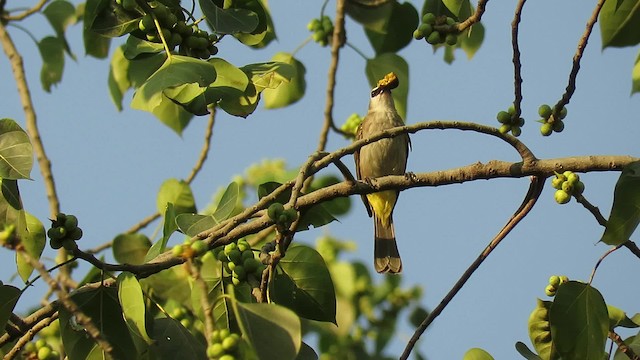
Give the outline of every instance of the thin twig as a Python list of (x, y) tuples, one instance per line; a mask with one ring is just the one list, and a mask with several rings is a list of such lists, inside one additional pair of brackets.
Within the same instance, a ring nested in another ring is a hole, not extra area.
[(620, 244), (609, 249), (599, 258), (593, 269), (589, 278), (588, 282), (589, 286), (591, 284), (597, 270), (603, 260), (609, 255), (624, 245)]
[(212, 340), (211, 335), (215, 329), (215, 324), (213, 318), (213, 308), (208, 298), (209, 294), (206, 282), (204, 280), (201, 275), (199, 265), (194, 264), (194, 260), (190, 259), (187, 262), (189, 271), (194, 281), (198, 291), (200, 291), (200, 303), (203, 313), (207, 346), (212, 346)]
[(58, 319), (58, 313), (56, 312), (49, 317), (43, 319), (37, 323), (32, 327), (25, 332), (18, 340), (14, 345), (11, 350), (11, 351), (3, 358), (7, 360), (12, 359), (20, 355), (20, 352), (23, 347), (35, 337), (35, 335), (43, 329), (51, 325), (52, 322)]
[(202, 147), (198, 158), (190, 174), (184, 181), (190, 185), (202, 168), (208, 156), (211, 144), (211, 140), (213, 132), (213, 128), (215, 124), (216, 107), (211, 107), (210, 112), (209, 119), (205, 131), (204, 138), (204, 142)]
[(27, 10), (17, 15), (8, 15), (1, 17), (2, 20), (9, 21), (17, 21), (22, 20), (31, 15), (40, 11), (49, 0), (40, 0), (34, 7)]
[(443, 299), (437, 307), (433, 309), (416, 330), (406, 346), (404, 351), (400, 358), (402, 360), (407, 359), (416, 343), (422, 334), (427, 328), (439, 315), (479, 267), (482, 263), (499, 244), (520, 221), (528, 214), (535, 204), (541, 193), (544, 187), (544, 178), (538, 177), (532, 177), (530, 186), (523, 202), (508, 222), (464, 273), (449, 292)]
[(512, 37), (513, 59), (512, 61), (514, 65), (514, 99), (515, 115), (520, 118), (521, 112), (521, 105), (523, 97), (522, 94), (522, 83), (523, 81), (521, 71), (521, 55), (518, 43), (518, 34), (522, 11), (526, 0), (519, 0), (515, 11), (514, 18), (511, 25), (512, 27)]
[(476, 7), (475, 13), (458, 25), (458, 32), (461, 32), (470, 27), (474, 24), (480, 22), (483, 14), (484, 14), (488, 0), (479, 0)]
[(343, 131), (336, 127), (333, 117), (334, 96), (335, 92), (337, 68), (338, 68), (340, 50), (345, 41), (344, 25), (345, 21), (344, 17), (346, 0), (336, 0), (336, 13), (331, 52), (332, 57), (329, 68), (326, 95), (326, 100), (324, 112), (324, 123), (320, 133), (319, 143), (317, 149), (319, 151), (325, 151), (329, 130), (332, 129), (337, 132), (344, 134)]
[(579, 41), (575, 55), (573, 57), (573, 63), (568, 82), (565, 92), (562, 97), (554, 107), (554, 113), (559, 114), (563, 107), (569, 103), (572, 96), (576, 89), (576, 80), (580, 67), (580, 61), (582, 57), (592, 30), (598, 18), (600, 11), (606, 0), (599, 0), (591, 16), (587, 22), (585, 30)]

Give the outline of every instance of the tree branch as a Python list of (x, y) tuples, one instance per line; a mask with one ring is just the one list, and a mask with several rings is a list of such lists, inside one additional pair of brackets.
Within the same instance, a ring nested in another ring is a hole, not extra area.
[(22, 20), (31, 15), (35, 13), (40, 11), (49, 0), (41, 0), (32, 8), (28, 9), (21, 13), (17, 15), (8, 15), (1, 17), (1, 20), (6, 21), (17, 21)]
[(521, 205), (508, 222), (464, 273), (449, 292), (435, 309), (427, 316), (416, 330), (406, 346), (404, 351), (400, 358), (402, 360), (407, 359), (416, 343), (422, 334), (426, 329), (444, 309), (479, 267), (482, 263), (516, 225), (528, 214), (535, 204), (542, 192), (544, 185), (544, 177), (532, 177), (529, 189)]
[(470, 27), (474, 24), (481, 21), (482, 15), (484, 14), (488, 0), (479, 0), (476, 7), (476, 10), (473, 15), (472, 15), (463, 22), (458, 25), (458, 31), (461, 32)]
[(513, 59), (512, 61), (514, 65), (514, 101), (515, 113), (518, 118), (521, 114), (521, 105), (523, 97), (522, 94), (522, 83), (523, 81), (521, 73), (521, 64), (519, 47), (518, 42), (518, 34), (522, 11), (526, 0), (519, 0), (517, 5), (512, 23), (512, 37)]

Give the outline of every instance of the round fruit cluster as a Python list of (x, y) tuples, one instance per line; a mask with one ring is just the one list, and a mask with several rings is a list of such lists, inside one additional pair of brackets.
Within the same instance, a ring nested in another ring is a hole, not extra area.
[(357, 130), (363, 119), (362, 118), (359, 114), (355, 113), (354, 113), (348, 117), (345, 122), (341, 127), (341, 129), (344, 133), (349, 134), (351, 138), (355, 138), (356, 134), (357, 134)]
[(556, 202), (560, 204), (565, 204), (569, 202), (572, 195), (576, 196), (580, 195), (584, 191), (585, 187), (584, 183), (580, 181), (579, 175), (571, 171), (566, 171), (562, 174), (556, 173), (556, 177), (552, 181), (552, 187), (556, 189), (554, 197)]
[(435, 45), (444, 43), (451, 46), (456, 45), (458, 40), (457, 29), (457, 22), (453, 18), (442, 15), (437, 17), (434, 13), (425, 13), (422, 18), (422, 22), (413, 34), (414, 39), (418, 40), (425, 39), (428, 44)]
[(312, 36), (313, 40), (322, 46), (327, 46), (330, 42), (333, 34), (334, 28), (331, 18), (325, 15), (320, 18), (315, 18), (310, 21), (307, 26), (307, 29), (313, 33)]
[(56, 360), (60, 358), (58, 351), (52, 349), (50, 345), (43, 339), (39, 339), (34, 343), (30, 342), (25, 345), (24, 352), (27, 359), (48, 360)]
[(566, 107), (563, 107), (558, 114), (548, 104), (544, 104), (539, 107), (538, 112), (542, 118), (537, 122), (542, 123), (540, 130), (543, 136), (548, 136), (552, 134), (552, 132), (562, 132), (564, 129), (564, 122), (562, 121), (567, 115), (567, 111)]
[(213, 251), (214, 256), (223, 263), (223, 267), (226, 272), (232, 276), (232, 283), (237, 286), (248, 278), (248, 276), (254, 275), (259, 277), (261, 273), (264, 269), (264, 265), (256, 258), (248, 242), (244, 239), (240, 239), (237, 243), (231, 243), (221, 247), (215, 248)]
[(549, 278), (549, 283), (546, 287), (545, 290), (545, 294), (550, 297), (555, 296), (557, 290), (559, 286), (569, 281), (568, 277), (563, 275), (563, 276), (554, 275)]
[(207, 244), (202, 240), (197, 240), (193, 241), (190, 239), (186, 239), (184, 243), (176, 245), (172, 249), (172, 254), (177, 257), (181, 257), (187, 259), (194, 258), (199, 256), (205, 253), (208, 249)]
[(500, 133), (505, 134), (511, 132), (513, 136), (518, 137), (521, 133), (521, 128), (525, 123), (524, 118), (516, 116), (515, 106), (511, 105), (506, 111), (499, 111), (496, 117), (498, 122), (502, 124), (499, 129)]
[(241, 340), (239, 334), (231, 333), (228, 329), (214, 330), (210, 335), (211, 339), (211, 345), (208, 347), (206, 352), (209, 359), (220, 360), (234, 360), (237, 358), (239, 346)]
[(58, 249), (64, 246), (65, 249), (72, 250), (77, 248), (75, 241), (79, 240), (83, 235), (82, 229), (78, 227), (78, 221), (77, 216), (58, 213), (55, 220), (51, 220), (52, 222), (51, 228), (47, 232), (47, 234), (50, 239), (50, 246), (54, 249)]
[(290, 224), (297, 220), (298, 215), (296, 209), (290, 208), (285, 210), (284, 205), (278, 202), (271, 204), (267, 210), (267, 213), (270, 219), (274, 221), (279, 229), (279, 230), (283, 230), (289, 227)]

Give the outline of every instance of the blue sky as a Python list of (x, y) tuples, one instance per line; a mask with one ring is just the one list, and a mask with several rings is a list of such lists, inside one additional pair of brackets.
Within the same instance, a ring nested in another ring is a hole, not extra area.
[[(108, 61), (83, 57), (80, 25), (69, 30), (69, 39), (79, 61), (67, 60), (63, 82), (48, 95), (39, 85), (40, 58), (36, 47), (25, 33), (13, 27), (10, 32), (23, 56), (46, 149), (52, 161), (63, 211), (78, 214), (85, 236), (79, 246), (89, 248), (109, 240), (155, 210), (155, 197), (161, 183), (169, 177), (184, 178), (189, 172), (201, 146), (206, 117), (194, 119), (181, 138), (148, 114), (127, 108), (119, 114), (109, 98), (107, 86)], [(543, 298), (548, 276), (562, 273), (576, 280), (587, 280), (596, 261), (608, 248), (597, 243), (603, 230), (589, 213), (574, 201), (562, 206), (555, 204), (549, 183), (536, 207), (494, 252), (422, 338), (418, 348), (431, 359), (459, 359), (469, 347), (482, 347), (499, 359), (516, 359), (515, 341), (528, 341), (527, 320), (538, 296)], [(631, 71), (638, 48), (601, 50), (598, 24), (587, 47), (563, 133), (543, 138), (535, 121), (540, 103), (554, 104), (564, 91), (577, 43), (595, 2), (542, 0), (526, 3), (520, 34), (523, 69), (523, 113), (527, 123), (520, 138), (541, 159), (588, 155), (639, 155), (637, 138), (640, 133), (640, 96), (630, 97)], [(423, 305), (432, 309), (518, 207), (528, 187), (528, 179), (504, 179), (428, 188), (415, 188), (402, 193), (395, 212), (396, 233), (404, 263), (404, 285), (420, 284), (424, 290)], [(483, 19), (486, 28), (485, 43), (471, 61), (460, 50), (453, 65), (447, 65), (424, 41), (414, 42), (399, 53), (411, 64), (407, 124), (432, 120), (461, 120), (496, 126), (495, 114), (513, 102), (513, 75), (510, 32), (515, 1), (490, 1)], [(311, 42), (296, 54), (307, 70), (307, 93), (299, 103), (279, 111), (260, 108), (245, 120), (220, 112), (216, 122), (209, 161), (192, 186), (200, 208), (208, 204), (213, 193), (253, 163), (269, 158), (284, 158), (291, 167), (298, 166), (315, 150), (321, 124), (330, 51)], [(432, 130), (413, 135), (408, 170), (418, 173), (443, 170), (491, 159), (518, 161), (518, 155), (503, 143), (479, 134)], [(292, 51), (308, 37), (307, 22), (320, 14), (321, 1), (280, 0), (270, 2), (278, 39), (262, 51), (246, 49), (226, 39), (218, 55), (238, 65), (269, 60), (277, 51)], [(638, 259), (623, 249), (605, 259), (592, 284), (602, 292), (606, 301), (633, 314), (637, 312), (637, 289), (629, 284), (640, 269)], [(370, 89), (364, 73), (365, 59), (347, 47), (341, 51), (334, 116), (339, 124), (354, 112), (365, 115)], [(371, 264), (373, 227), (360, 202), (354, 201), (353, 211), (338, 222), (297, 236), (296, 240), (313, 244), (318, 234), (329, 233), (359, 244), (353, 256)], [(582, 174), (586, 187), (585, 196), (607, 216), (618, 172)], [(0, 58), (1, 116), (25, 123), (6, 57)], [(33, 181), (20, 183), (25, 208), (43, 221), (49, 216), (40, 171), (33, 169)], [(348, 41), (370, 56), (374, 56), (361, 28), (347, 18)], [(43, 17), (35, 15), (23, 24), (39, 38), (52, 33)], [(404, 323), (390, 351), (399, 354), (413, 331)], [(15, 272), (11, 252), (0, 251), (3, 275)], [(327, 149), (334, 150), (349, 144), (342, 136), (331, 133)], [(35, 305), (38, 289), (27, 294), (35, 301), (26, 305)], [(53, 258), (56, 254), (48, 248), (43, 256)], [(328, 14), (333, 16), (334, 1), (328, 5)], [(423, 2), (411, 1), (419, 10)], [(344, 159), (353, 170), (352, 159)]]

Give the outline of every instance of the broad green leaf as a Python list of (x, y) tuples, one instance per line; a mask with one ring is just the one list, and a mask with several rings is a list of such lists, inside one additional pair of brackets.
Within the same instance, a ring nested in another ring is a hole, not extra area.
[(145, 257), (151, 246), (151, 242), (146, 235), (138, 233), (133, 234), (123, 234), (117, 235), (113, 241), (112, 251), (113, 250), (114, 257), (119, 263), (124, 264), (139, 265), (144, 263)]
[(147, 333), (145, 321), (145, 304), (142, 289), (137, 279), (134, 274), (126, 271), (117, 276), (118, 298), (123, 311), (123, 316), (128, 327), (133, 335), (143, 339), (149, 345), (152, 341)]
[(231, 215), (235, 209), (238, 203), (240, 191), (239, 185), (235, 182), (231, 182), (228, 186), (219, 202), (215, 211), (212, 216), (217, 222), (220, 222), (227, 219)]
[[(108, 288), (101, 287), (77, 292), (71, 296), (71, 300), (75, 303), (83, 314), (90, 318), (94, 326), (99, 329), (101, 334), (113, 348), (114, 358), (126, 360), (134, 360), (139, 358), (128, 328), (123, 318), (123, 311), (119, 304), (117, 291), (115, 287)], [(101, 350), (91, 337), (87, 336), (86, 331), (82, 328), (82, 324), (78, 324), (75, 316), (64, 308), (60, 306), (59, 310), (60, 332), (66, 354), (71, 359), (94, 359), (101, 354)]]
[(440, 15), (456, 18), (458, 17), (448, 9), (443, 0), (425, 0), (422, 7), (421, 16), (427, 13), (433, 13), (437, 16), (442, 16)]
[(366, 65), (366, 75), (371, 88), (375, 87), (378, 81), (390, 72), (394, 72), (398, 76), (399, 83), (398, 87), (391, 92), (398, 112), (403, 119), (406, 119), (407, 100), (408, 96), (409, 82), (409, 69), (408, 65), (404, 59), (398, 55), (393, 53), (386, 53), (379, 55), (372, 59), (368, 59)]
[[(97, 14), (90, 14), (89, 17), (93, 17), (93, 21), (90, 25), (90, 29), (101, 35), (109, 37), (119, 37), (129, 33), (138, 29), (138, 24), (143, 14), (136, 12), (129, 12), (124, 10), (121, 6), (116, 4), (115, 1), (106, 1), (106, 5), (104, 4), (104, 0), (101, 0), (97, 10), (98, 10)], [(89, 4), (87, 4), (87, 10), (89, 10)], [(87, 19), (87, 15), (85, 15), (85, 19)]]
[(157, 360), (192, 359), (206, 359), (206, 349), (204, 343), (199, 341), (192, 335), (190, 331), (183, 327), (180, 322), (170, 318), (158, 318), (153, 320), (153, 324), (151, 332), (151, 336), (154, 341), (150, 348), (153, 354), (153, 358)]
[(601, 33), (603, 48), (610, 47), (616, 47), (633, 46), (640, 43), (640, 0), (619, 0), (615, 1), (609, 1), (605, 2), (600, 12), (599, 21)]
[(409, 44), (413, 39), (412, 34), (419, 24), (418, 13), (414, 6), (410, 3), (406, 2), (401, 4), (397, 2), (393, 2), (393, 7), (391, 13), (384, 26), (382, 26), (375, 30), (366, 28), (365, 29), (366, 34), (377, 55), (389, 52), (397, 52)]
[(241, 8), (232, 8), (224, 9), (216, 5), (216, 3), (212, 0), (199, 0), (200, 7), (206, 18), (207, 23), (211, 26), (214, 31), (220, 34), (233, 34), (241, 32), (246, 33), (250, 33), (255, 30), (259, 22), (258, 14), (249, 10)]
[(466, 54), (468, 59), (472, 59), (475, 54), (480, 48), (482, 44), (484, 39), (485, 29), (482, 23), (476, 23), (471, 27), (467, 30), (459, 35), (459, 45)]
[(382, 31), (387, 24), (387, 21), (394, 7), (395, 1), (387, 1), (379, 2), (374, 6), (361, 6), (360, 3), (347, 1), (345, 5), (346, 13), (354, 20), (363, 25), (366, 29), (374, 31)]
[[(307, 230), (311, 225), (315, 228), (325, 225), (335, 220), (336, 220), (326, 208), (323, 203), (320, 203), (312, 206), (301, 211), (301, 218), (298, 224), (297, 230), (300, 231)], [(261, 198), (269, 194), (282, 185), (276, 182), (275, 182), (267, 182), (258, 186), (258, 196)], [(291, 190), (289, 189), (278, 196), (275, 201), (283, 204), (288, 202), (291, 195)]]
[(289, 248), (284, 258), (279, 262), (279, 266), (274, 278), (270, 294), (273, 301), (292, 310), (300, 316), (311, 320), (336, 322), (336, 295), (330, 273), (321, 255), (312, 248), (305, 246), (295, 246)]
[(163, 90), (164, 96), (190, 113), (199, 116), (209, 114), (208, 104), (214, 102), (213, 99), (208, 99), (206, 95), (207, 88), (202, 87), (194, 82), (189, 84), (185, 84)]
[[(638, 334), (629, 337), (624, 340), (624, 344), (629, 348), (636, 354), (640, 354), (640, 336)], [(622, 349), (618, 347), (612, 360), (629, 360), (629, 352)]]
[(33, 166), (33, 149), (28, 135), (16, 122), (10, 119), (0, 119), (0, 177), (4, 179), (29, 179), (31, 170)]
[(640, 222), (640, 160), (629, 164), (624, 168), (615, 186), (613, 203), (610, 215), (605, 228), (601, 241), (609, 245), (616, 246), (628, 241)]
[(456, 18), (460, 17), (461, 13), (461, 11), (465, 6), (469, 6), (469, 0), (442, 0), (442, 1), (447, 8)]
[(87, 0), (86, 4), (84, 7), (81, 3), (78, 7), (78, 13), (83, 14), (83, 40), (86, 54), (98, 58), (106, 58), (108, 55), (108, 51), (110, 44), (110, 38), (103, 37), (91, 30), (91, 27), (97, 16), (100, 11), (109, 4), (110, 0)]
[(18, 185), (16, 180), (4, 179), (0, 178), (0, 230), (2, 230), (6, 227), (10, 226), (14, 226), (16, 236), (19, 239), (27, 236), (26, 212), (24, 211), (19, 192)]
[(119, 112), (123, 110), (122, 104), (122, 100), (126, 92), (132, 85), (128, 78), (129, 62), (125, 57), (123, 51), (123, 45), (115, 50), (111, 60), (108, 78), (108, 85), (111, 98)]
[[(22, 239), (21, 244), (23, 245), (26, 252), (32, 259), (39, 260), (46, 243), (45, 233), (45, 229), (42, 223), (37, 218), (30, 214), (25, 212), (27, 229), (27, 236)], [(22, 280), (26, 283), (33, 271), (33, 268), (20, 252), (16, 252), (16, 261), (18, 274)]]
[(167, 203), (166, 208), (163, 214), (163, 233), (162, 238), (153, 244), (145, 256), (144, 263), (148, 262), (156, 257), (166, 250), (166, 245), (168, 241), (171, 236), (178, 228), (176, 221), (176, 215), (174, 207), (172, 203)]
[(463, 360), (494, 360), (494, 359), (489, 353), (484, 350), (480, 348), (472, 348), (467, 351), (463, 356)]
[(157, 209), (159, 213), (163, 213), (165, 210), (168, 203), (172, 203), (176, 215), (184, 213), (194, 213), (197, 211), (193, 194), (190, 185), (185, 182), (185, 181), (172, 178), (164, 181), (158, 193), (157, 202)]
[(52, 2), (42, 11), (45, 16), (52, 26), (58, 38), (63, 42), (65, 50), (71, 57), (75, 59), (75, 56), (72, 54), (65, 36), (65, 31), (68, 26), (76, 23), (77, 19), (76, 10), (73, 4), (65, 0), (56, 0)]
[(156, 43), (145, 41), (133, 36), (129, 36), (126, 42), (123, 46), (124, 53), (124, 57), (130, 60), (136, 59), (138, 57), (142, 55), (158, 53), (164, 51), (164, 46), (160, 43)]
[(63, 41), (56, 37), (49, 36), (44, 38), (37, 44), (43, 61), (43, 65), (40, 73), (41, 83), (45, 91), (50, 92), (52, 85), (55, 85), (61, 81), (64, 68), (64, 45)]
[(306, 88), (306, 83), (305, 78), (306, 70), (303, 64), (292, 56), (291, 54), (279, 52), (271, 60), (291, 65), (295, 70), (295, 74), (289, 82), (282, 82), (279, 86), (274, 89), (267, 88), (263, 90), (264, 101), (266, 109), (274, 109), (284, 107), (294, 103), (301, 99), (304, 95)]
[(241, 32), (235, 33), (232, 35), (243, 44), (257, 48), (262, 48), (275, 38), (275, 34), (273, 32), (273, 23), (266, 7), (261, 0), (237, 0), (233, 2), (233, 7), (250, 11), (256, 14), (258, 18), (258, 22), (255, 28), (249, 32)]
[(640, 92), (640, 51), (636, 59), (632, 72), (632, 89), (631, 93), (633, 94), (639, 92)]
[(526, 360), (543, 360), (531, 350), (529, 349), (527, 345), (519, 341), (515, 343), (515, 347), (519, 354), (523, 356)]
[(274, 89), (284, 82), (288, 82), (295, 76), (297, 71), (294, 66), (286, 63), (278, 62), (268, 62), (264, 63), (260, 63), (250, 64), (243, 67), (241, 69), (249, 78), (254, 85), (258, 92), (260, 92), (267, 88)]
[(176, 216), (176, 221), (177, 225), (181, 232), (188, 236), (193, 237), (204, 231), (209, 229), (218, 224), (218, 223), (211, 215), (207, 215), (193, 214), (184, 213)]
[(553, 341), (559, 355), (565, 360), (602, 360), (605, 354), (605, 347), (609, 326), (609, 319), (606, 304), (600, 292), (589, 285), (574, 281), (570, 281), (559, 286), (553, 303), (551, 307), (549, 316)]
[(554, 342), (552, 340), (549, 319), (549, 312), (553, 302), (536, 299), (536, 306), (530, 315), (528, 322), (528, 329), (529, 337), (534, 348), (542, 360), (557, 360), (558, 357)]
[(5, 327), (22, 292), (17, 288), (10, 285), (2, 284), (0, 287), (0, 335), (2, 335), (6, 332)]
[(182, 304), (188, 304), (191, 296), (191, 291), (189, 281), (190, 276), (184, 267), (180, 266), (176, 266), (140, 280), (141, 284), (146, 290), (149, 286), (152, 290), (154, 295), (164, 299), (171, 299)]
[(259, 359), (263, 360), (274, 359), (294, 359), (299, 351), (301, 346), (301, 327), (300, 320), (294, 312), (285, 308), (272, 304), (259, 303), (255, 304), (246, 304), (233, 301), (234, 312), (238, 321), (240, 322), (243, 334), (255, 350)]

